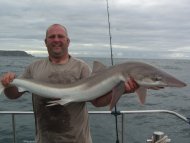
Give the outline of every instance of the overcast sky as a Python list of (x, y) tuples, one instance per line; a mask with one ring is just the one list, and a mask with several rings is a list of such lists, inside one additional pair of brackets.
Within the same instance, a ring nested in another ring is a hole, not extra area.
[[(0, 50), (23, 50), (36, 56), (43, 56), (47, 55), (46, 48), (44, 44), (44, 40), (45, 32), (48, 26), (54, 23), (59, 23), (64, 25), (67, 27), (71, 41), (70, 49), (70, 53), (75, 56), (103, 56), (110, 57), (109, 37), (107, 15), (106, 0), (26, 0), (0, 0), (0, 19), (1, 23), (0, 30)], [(109, 0), (110, 21), (111, 27), (113, 54), (114, 57), (136, 58), (163, 58), (186, 59), (190, 59), (190, 0)]]

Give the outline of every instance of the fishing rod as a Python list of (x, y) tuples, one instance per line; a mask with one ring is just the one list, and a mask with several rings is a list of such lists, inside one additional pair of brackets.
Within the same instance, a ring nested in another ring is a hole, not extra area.
[(112, 42), (111, 29), (110, 16), (109, 9), (109, 5), (108, 0), (106, 0), (107, 4), (107, 16), (108, 20), (107, 18), (108, 22), (108, 26), (109, 34), (109, 38), (110, 52), (111, 61), (112, 67), (114, 63), (113, 62), (113, 52), (112, 48), (113, 50), (112, 46)]
[[(107, 19), (108, 23), (109, 37), (110, 52), (111, 63), (113, 67), (114, 64), (113, 59), (113, 52), (112, 43), (111, 28), (110, 18), (109, 5), (108, 0), (106, 0), (107, 12)], [(120, 114), (117, 110), (117, 105), (115, 105), (114, 110), (111, 114), (115, 116), (115, 124), (116, 128), (115, 126), (116, 130), (116, 143), (119, 143), (118, 128), (118, 115), (120, 115)]]

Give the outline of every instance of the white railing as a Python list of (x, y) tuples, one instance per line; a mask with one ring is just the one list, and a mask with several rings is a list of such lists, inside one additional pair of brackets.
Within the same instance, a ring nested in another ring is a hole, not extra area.
[[(156, 113), (164, 113), (173, 115), (186, 122), (189, 124), (190, 124), (190, 119), (176, 112), (168, 110), (134, 110), (132, 111), (120, 111), (116, 112), (106, 111), (90, 111), (87, 113), (92, 114), (107, 114), (120, 115), (121, 117), (121, 134), (122, 132), (121, 139), (121, 143), (122, 143), (126, 142), (124, 141), (125, 131), (125, 114), (139, 114)], [(3, 114), (7, 114), (12, 116), (12, 122), (13, 138), (13, 143), (16, 143), (16, 133), (15, 126), (16, 128), (15, 120), (15, 116), (18, 115), (29, 115), (33, 114), (33, 111), (0, 111), (0, 115)]]

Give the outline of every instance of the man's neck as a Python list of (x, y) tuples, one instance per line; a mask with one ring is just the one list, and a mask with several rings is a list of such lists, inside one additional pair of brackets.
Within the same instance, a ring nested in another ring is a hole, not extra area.
[(66, 64), (69, 60), (70, 56), (68, 55), (59, 57), (54, 58), (56, 57), (50, 57), (49, 55), (49, 60), (54, 64)]

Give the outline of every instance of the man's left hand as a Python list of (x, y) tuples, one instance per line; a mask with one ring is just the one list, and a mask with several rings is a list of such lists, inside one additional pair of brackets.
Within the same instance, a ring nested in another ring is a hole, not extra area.
[(139, 86), (133, 78), (129, 78), (129, 81), (128, 79), (126, 83), (125, 81), (125, 85), (126, 93), (131, 93), (135, 92), (135, 90), (139, 88)]

